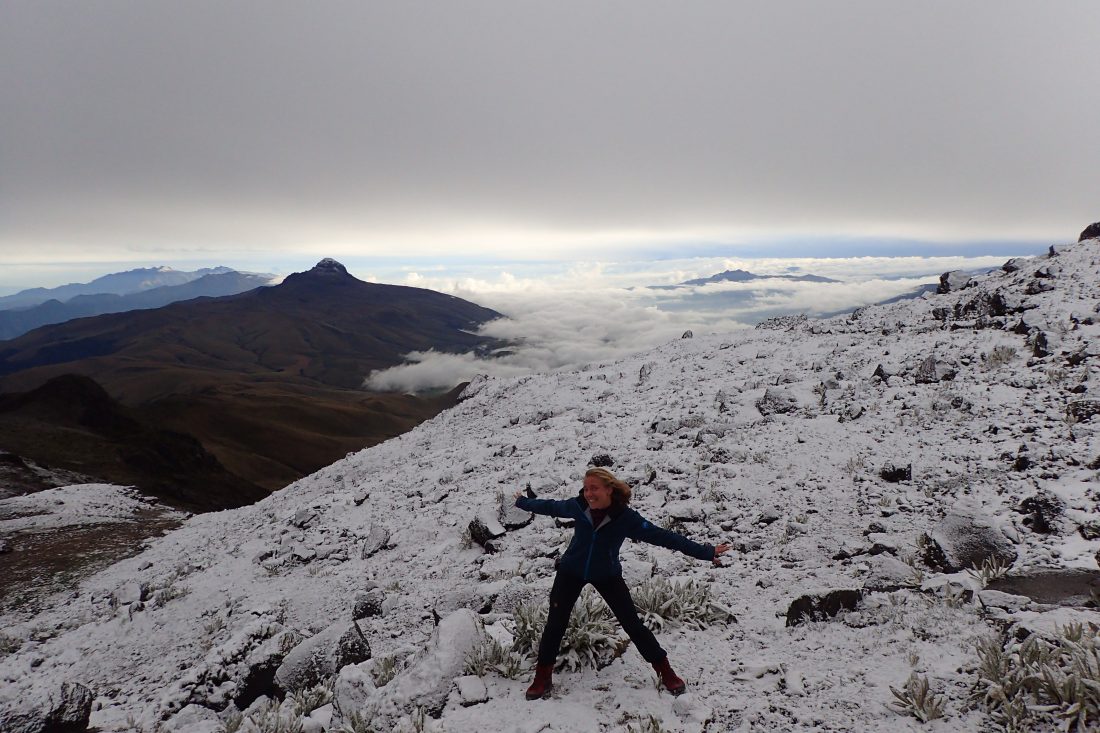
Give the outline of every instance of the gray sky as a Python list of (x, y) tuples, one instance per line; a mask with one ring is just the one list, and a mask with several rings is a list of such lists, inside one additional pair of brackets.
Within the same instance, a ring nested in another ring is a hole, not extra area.
[(201, 260), (208, 264), (276, 253), (338, 256), (477, 254), (563, 258), (656, 247), (748, 242), (763, 238), (837, 235), (950, 241), (1001, 239), (1068, 241), (1100, 214), (1096, 175), (1100, 167), (1100, 68), (1096, 48), (1098, 2), (664, 2), (66, 2), (5, 0), (0, 12), (0, 268), (14, 269), (44, 263)]

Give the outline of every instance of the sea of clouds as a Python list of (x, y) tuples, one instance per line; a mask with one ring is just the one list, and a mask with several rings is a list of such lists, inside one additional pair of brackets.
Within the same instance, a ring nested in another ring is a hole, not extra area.
[[(412, 392), (447, 389), (478, 374), (513, 376), (578, 368), (586, 364), (613, 360), (681, 337), (684, 332), (721, 332), (750, 327), (771, 316), (802, 313), (813, 316), (842, 312), (898, 296), (938, 280), (939, 274), (951, 270), (980, 271), (1000, 266), (1008, 256), (956, 257), (887, 257), (768, 259), (702, 258), (640, 262), (593, 262), (493, 265), (425, 271), (421, 269), (385, 274), (384, 281), (445, 292), (500, 312), (505, 317), (485, 323), (477, 333), (508, 342), (508, 346), (487, 357), (429, 351), (406, 354), (407, 363), (371, 373), (363, 385), (370, 390)], [(739, 268), (760, 275), (819, 275), (839, 282), (819, 283), (774, 279), (657, 289), (650, 286), (667, 286)], [(369, 274), (365, 280), (384, 279)]]

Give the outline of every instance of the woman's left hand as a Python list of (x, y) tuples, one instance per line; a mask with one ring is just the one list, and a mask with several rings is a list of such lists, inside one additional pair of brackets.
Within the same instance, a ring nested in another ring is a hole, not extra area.
[(714, 556), (712, 560), (715, 566), (722, 567), (720, 556), (721, 555), (727, 552), (732, 548), (728, 543), (722, 543), (714, 547)]

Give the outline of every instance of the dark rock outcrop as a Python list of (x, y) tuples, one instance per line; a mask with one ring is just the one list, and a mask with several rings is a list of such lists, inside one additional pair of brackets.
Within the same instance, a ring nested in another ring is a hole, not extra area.
[(1100, 222), (1089, 224), (1081, 233), (1078, 240), (1079, 242), (1087, 239), (1100, 238)]
[(1019, 505), (1018, 511), (1028, 516), (1023, 519), (1023, 523), (1037, 533), (1049, 534), (1057, 532), (1059, 523), (1065, 511), (1065, 503), (1060, 497), (1048, 491), (1041, 491), (1034, 495), (1026, 498)]
[(940, 282), (936, 292), (939, 294), (944, 294), (960, 290), (971, 285), (972, 281), (971, 276), (962, 271), (950, 271), (943, 273), (940, 277)]
[(879, 475), (885, 481), (892, 483), (897, 483), (903, 481), (910, 481), (912, 478), (912, 464), (910, 463), (904, 466), (898, 466), (892, 463), (887, 463), (882, 468)]
[(812, 595), (803, 595), (791, 603), (786, 614), (786, 626), (791, 627), (809, 621), (823, 621), (834, 617), (842, 611), (856, 609), (864, 594), (862, 590), (835, 590), (824, 594)]

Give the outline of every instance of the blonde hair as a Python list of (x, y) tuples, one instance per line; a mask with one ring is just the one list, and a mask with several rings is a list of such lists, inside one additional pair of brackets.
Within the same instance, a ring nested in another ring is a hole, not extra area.
[(629, 504), (632, 494), (631, 488), (628, 484), (614, 476), (610, 471), (605, 468), (599, 467), (587, 469), (584, 477), (594, 476), (612, 490), (612, 503), (618, 506), (625, 506)]

